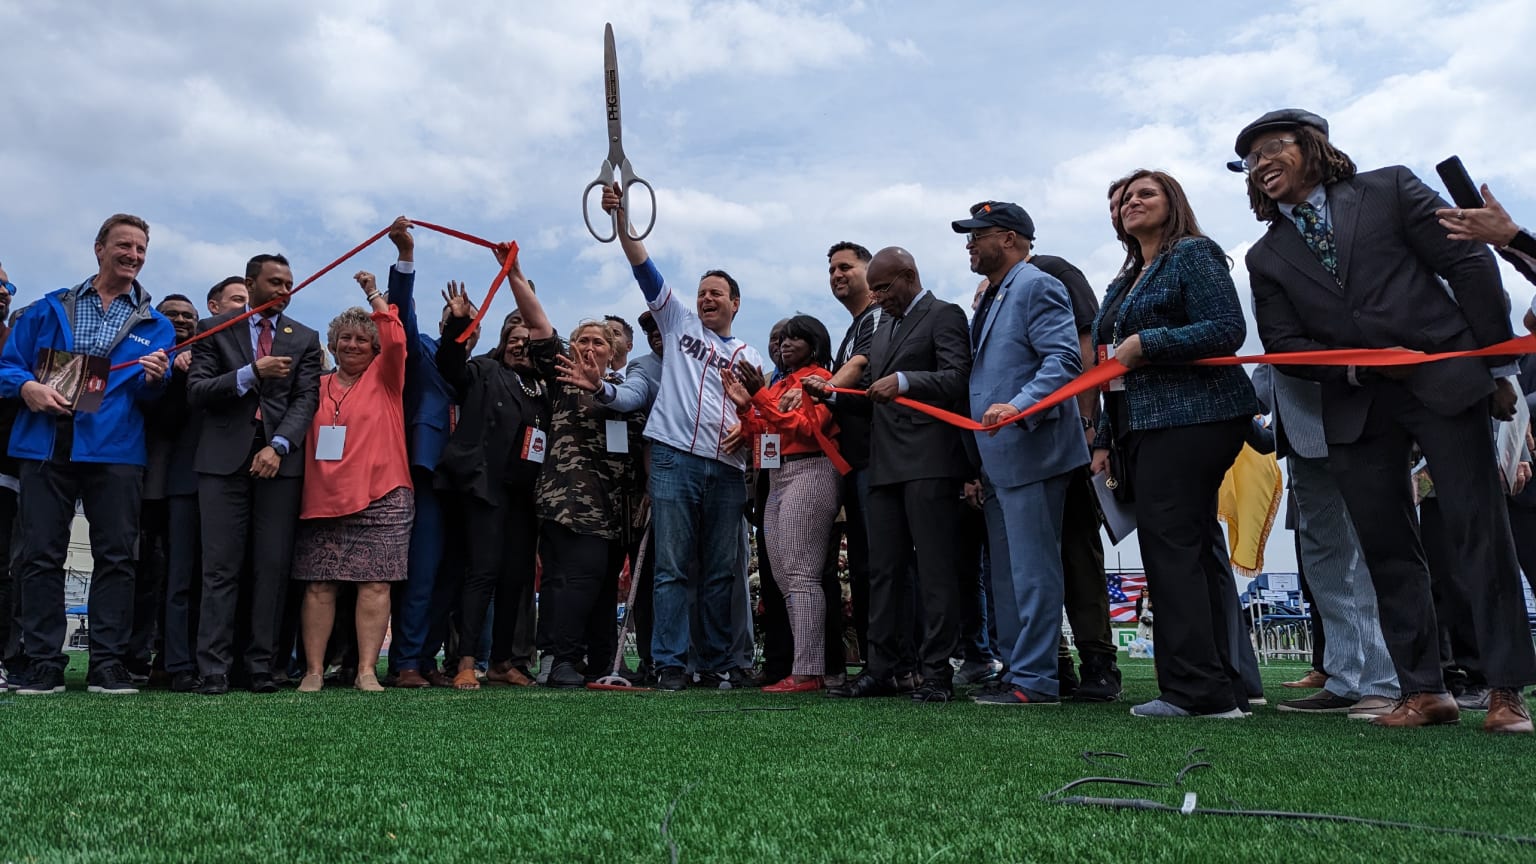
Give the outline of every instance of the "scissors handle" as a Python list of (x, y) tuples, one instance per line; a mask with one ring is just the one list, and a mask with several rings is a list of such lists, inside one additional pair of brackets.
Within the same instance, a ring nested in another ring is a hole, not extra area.
[(599, 189), (601, 202), (601, 191), (612, 185), (614, 169), (610, 161), (605, 160), (596, 179), (587, 184), (582, 194), (583, 216), (588, 232), (600, 243), (609, 243), (617, 239), (619, 226), (617, 213), (604, 214), (610, 216), (612, 230), (606, 235), (599, 234), (590, 219), (590, 194), (593, 189)]
[[(625, 217), (625, 223), (621, 224), (618, 210), (611, 214), (611, 231), (606, 234), (599, 234), (590, 218), (590, 192), (594, 189), (601, 191), (614, 184), (615, 167), (611, 161), (605, 160), (597, 178), (586, 186), (583, 193), (583, 216), (588, 230), (595, 239), (602, 243), (612, 242), (617, 239), (619, 231), (623, 230), (629, 239), (637, 241), (645, 239), (654, 227), (656, 216), (656, 200), (654, 190), (649, 182), (635, 175), (629, 162), (626, 158), (618, 165), (617, 172), (622, 194), (621, 207)], [(635, 233), (627, 218), (630, 211), (630, 190), (637, 185), (644, 188), (650, 199), (650, 220), (643, 231)]]
[[(639, 241), (647, 237), (654, 227), (657, 213), (654, 189), (649, 182), (635, 175), (627, 158), (620, 164), (620, 176), (622, 184), (622, 207), (627, 218), (630, 212), (630, 191), (635, 186), (642, 186), (646, 191), (650, 199), (650, 218), (645, 230), (637, 234), (632, 233), (633, 225), (626, 220), (623, 229), (630, 240)], [(620, 227), (615, 220), (616, 230)]]

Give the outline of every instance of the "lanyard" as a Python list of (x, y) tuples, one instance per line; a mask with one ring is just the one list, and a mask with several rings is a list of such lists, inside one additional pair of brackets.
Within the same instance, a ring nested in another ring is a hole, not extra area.
[(339, 425), (340, 412), (343, 404), (356, 386), (360, 378), (347, 388), (339, 400), (334, 397), (335, 380), (338, 373), (332, 373), (327, 379), (326, 394), (333, 406), (333, 425)]

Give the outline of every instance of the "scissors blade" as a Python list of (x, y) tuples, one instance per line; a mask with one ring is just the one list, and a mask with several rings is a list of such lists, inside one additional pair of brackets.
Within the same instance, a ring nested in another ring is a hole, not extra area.
[(621, 118), (616, 45), (612, 26), (609, 22), (605, 27), (604, 74), (605, 94), (608, 134), (610, 140), (609, 161), (616, 166), (624, 159), (621, 138)]

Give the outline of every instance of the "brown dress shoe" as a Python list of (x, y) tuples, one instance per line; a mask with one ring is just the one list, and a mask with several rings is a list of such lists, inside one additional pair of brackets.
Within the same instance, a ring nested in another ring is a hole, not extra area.
[(431, 687), (431, 683), (417, 670), (412, 669), (401, 671), (396, 675), (392, 686), (398, 688), (415, 689)]
[(1451, 725), (1459, 723), (1460, 711), (1454, 699), (1447, 693), (1416, 693), (1400, 699), (1391, 713), (1373, 718), (1370, 722), (1375, 726), (1396, 727), (1418, 727), (1434, 725)]
[(1309, 671), (1302, 678), (1288, 682), (1283, 682), (1282, 686), (1289, 688), (1302, 689), (1320, 689), (1328, 682), (1329, 676), (1314, 669)]
[(1517, 734), (1533, 734), (1532, 718), (1519, 689), (1493, 689), (1490, 694), (1489, 709), (1483, 726), (1484, 731), (1492, 733)]
[(434, 669), (424, 676), (432, 687), (445, 688), (451, 688), (454, 686), (453, 677), (442, 670)]
[(533, 686), (533, 681), (515, 666), (508, 664), (504, 669), (493, 666), (486, 672), (486, 682), (521, 687)]

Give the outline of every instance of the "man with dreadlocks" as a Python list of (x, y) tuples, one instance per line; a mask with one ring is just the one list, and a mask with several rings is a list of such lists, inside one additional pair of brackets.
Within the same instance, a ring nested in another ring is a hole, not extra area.
[[(1381, 726), (1406, 727), (1459, 722), (1459, 712), (1442, 679), (1430, 580), (1408, 478), (1410, 449), (1416, 441), (1429, 464), (1460, 567), (1451, 582), (1469, 606), (1478, 664), (1492, 691), (1485, 731), (1531, 734), (1533, 725), (1519, 689), (1536, 680), (1536, 657), (1527, 628), (1516, 554), (1495, 461), (1489, 418), (1511, 419), (1516, 395), (1493, 371), (1508, 358), (1462, 358), (1421, 365), (1392, 367), (1288, 366), (1283, 371), (1320, 382), (1329, 469), (1339, 482), (1377, 593), (1381, 626), (1403, 693), (1393, 711), (1370, 721)], [(1270, 227), (1247, 253), (1255, 316), (1265, 351), (1277, 353), (1342, 348), (1406, 348), (1433, 353), (1489, 346), (1513, 337), (1498, 270), (1486, 245), (1448, 239), (1434, 212), (1447, 204), (1402, 165), (1357, 174), (1353, 161), (1329, 142), (1327, 120), (1297, 108), (1266, 113), (1237, 134), (1235, 171), (1246, 171), (1251, 210)]]

